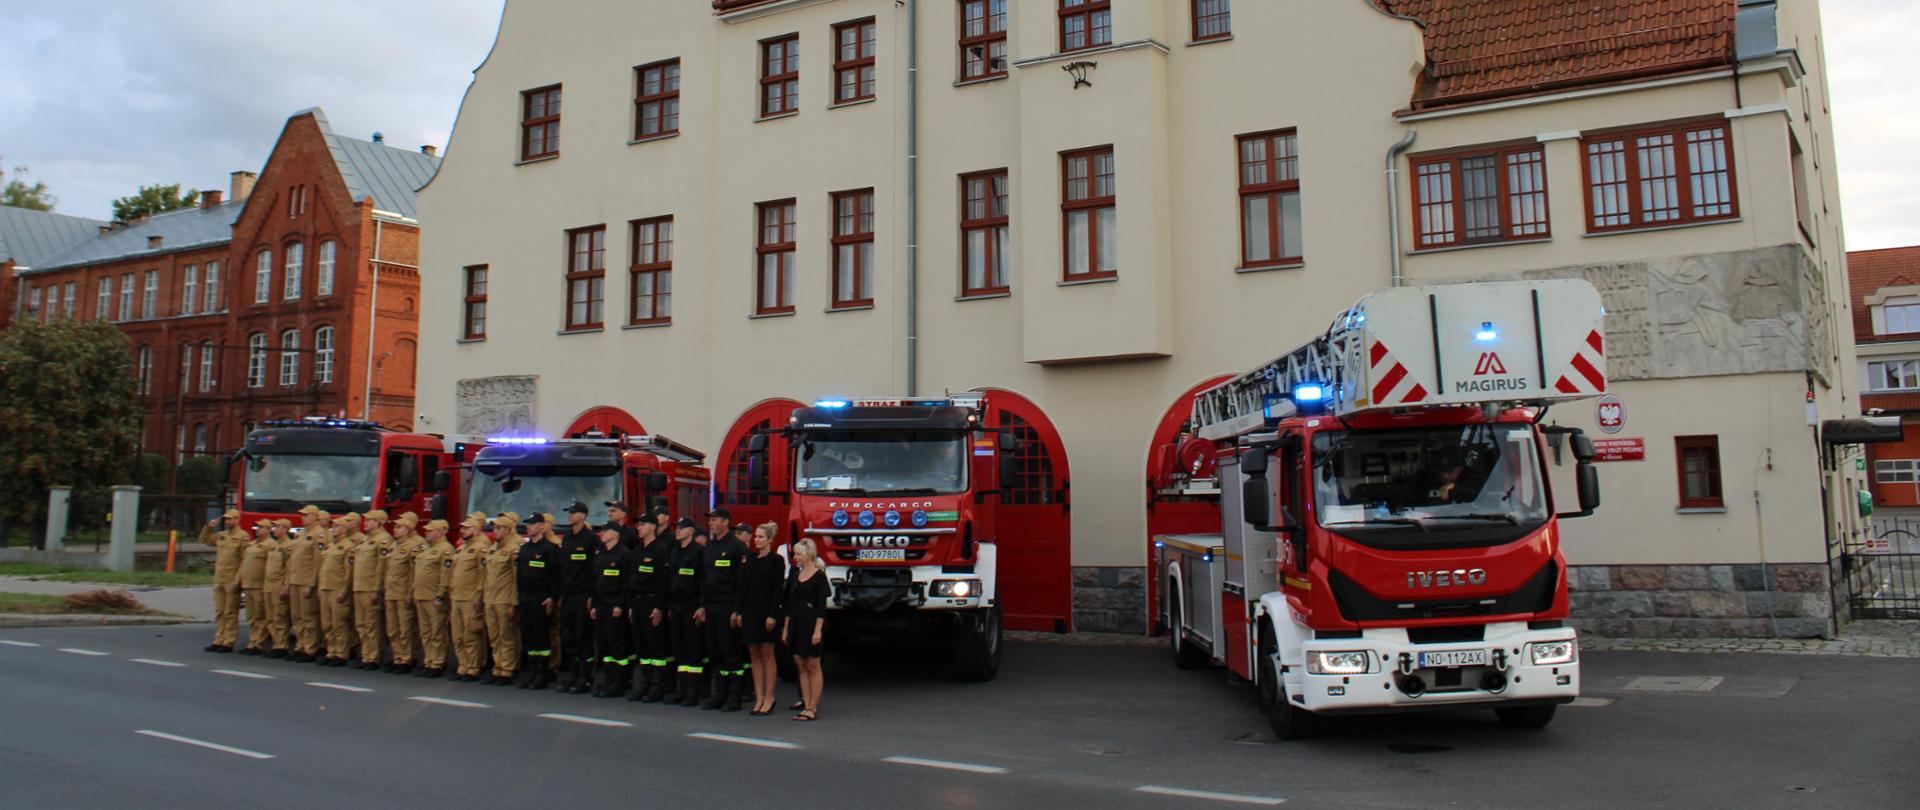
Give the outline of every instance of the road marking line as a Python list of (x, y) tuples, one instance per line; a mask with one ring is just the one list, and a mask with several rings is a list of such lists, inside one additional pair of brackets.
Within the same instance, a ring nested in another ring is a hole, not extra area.
[(1573, 700), (1570, 705), (1576, 707), (1601, 707), (1611, 705), (1614, 701), (1609, 698), (1587, 697), (1580, 697)]
[(982, 774), (1003, 774), (1008, 772), (1008, 768), (950, 761), (901, 756), (890, 756), (883, 759), (884, 762)]
[(87, 656), (104, 656), (109, 654), (105, 652), (76, 648), (59, 648), (59, 651), (72, 654)]
[(38, 647), (42, 645), (36, 643), (12, 640), (0, 640), (0, 644), (19, 647)]
[(268, 754), (156, 731), (148, 730), (136, 730), (136, 734), (167, 740), (256, 759), (273, 759), (275, 755)]
[(267, 674), (246, 671), (222, 669), (212, 669), (212, 673), (252, 679), (272, 679), (275, 677)]
[(1148, 785), (1134, 788), (1136, 792), (1173, 797), (1203, 799), (1270, 806), (1276, 806), (1284, 803), (1286, 799), (1276, 798), (1159, 786)]
[(305, 682), (305, 685), (356, 693), (369, 693), (375, 690), (364, 687), (324, 682)]
[(186, 666), (185, 664), (177, 662), (162, 660), (142, 658), (133, 658), (128, 660), (133, 662), (156, 666), (177, 668)]
[(689, 733), (687, 737), (752, 746), (776, 749), (796, 749), (800, 747), (795, 743), (780, 741), (705, 732)]
[(628, 722), (562, 713), (545, 713), (537, 715), (537, 717), (581, 724), (608, 727), (630, 727), (634, 724)]
[(440, 705), (469, 708), (490, 708), (489, 704), (467, 701), (426, 696), (411, 696), (409, 700)]

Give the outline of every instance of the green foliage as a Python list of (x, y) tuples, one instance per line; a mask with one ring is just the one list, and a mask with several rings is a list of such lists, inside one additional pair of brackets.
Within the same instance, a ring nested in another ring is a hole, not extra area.
[(6, 459), (9, 475), (0, 476), (0, 518), (25, 523), (40, 514), (51, 485), (69, 485), (80, 491), (125, 482), (134, 473), (131, 454), (138, 441), (141, 423), (129, 343), (121, 332), (105, 322), (61, 320), (47, 326), (25, 320), (0, 333), (0, 459)]
[(181, 495), (217, 495), (220, 491), (220, 461), (212, 456), (197, 456), (186, 460), (178, 467), (175, 477), (175, 493)]
[(16, 166), (12, 171), (12, 178), (7, 180), (4, 162), (0, 160), (0, 179), (5, 179), (4, 185), (0, 187), (0, 205), (43, 211), (52, 211), (58, 200), (52, 193), (44, 182), (36, 181), (29, 183), (26, 178), (28, 170), (26, 166)]
[(173, 468), (162, 454), (144, 453), (139, 456), (137, 463), (136, 483), (141, 486), (144, 495), (155, 495), (167, 493)]
[(180, 183), (161, 185), (141, 186), (135, 195), (119, 198), (112, 202), (114, 221), (127, 222), (137, 217), (148, 216), (169, 211), (198, 206), (199, 192), (195, 190), (182, 194)]

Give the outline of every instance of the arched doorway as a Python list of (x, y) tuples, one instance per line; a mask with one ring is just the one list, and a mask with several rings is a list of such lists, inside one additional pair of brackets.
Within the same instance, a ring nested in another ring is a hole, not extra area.
[[(750, 407), (737, 418), (726, 435), (715, 458), (714, 487), (714, 504), (727, 507), (736, 523), (760, 524), (766, 522), (784, 523), (788, 516), (787, 502), (766, 493), (748, 492), (747, 441), (755, 431), (784, 427), (793, 411), (803, 405), (797, 401), (781, 397), (761, 401)], [(790, 477), (790, 459), (784, 438), (778, 435), (769, 435), (769, 481), (784, 481)], [(794, 536), (792, 527), (782, 530), (782, 542), (791, 541)]]
[[(1233, 377), (1228, 373), (1209, 379), (1185, 391), (1166, 410), (1153, 435), (1146, 458), (1145, 494), (1147, 506), (1146, 549), (1149, 570), (1154, 562), (1152, 538), (1163, 534), (1220, 532), (1220, 506), (1217, 482), (1210, 482), (1214, 477), (1213, 443), (1183, 433), (1182, 428), (1190, 417), (1197, 394)], [(1157, 577), (1150, 569), (1147, 577), (1149, 617), (1159, 617)], [(1149, 627), (1155, 627), (1155, 621), (1150, 618)]]
[(569, 438), (580, 438), (590, 432), (596, 432), (602, 436), (618, 438), (629, 435), (645, 435), (645, 429), (638, 419), (622, 409), (614, 406), (595, 406), (584, 411), (573, 419), (567, 428), (564, 435)]
[(1017, 478), (1004, 486), (995, 519), (999, 594), (1004, 626), (1010, 630), (1069, 632), (1072, 626), (1070, 475), (1067, 453), (1055, 427), (1035, 403), (1016, 393), (1003, 389), (977, 389), (988, 395), (987, 427), (1012, 429), (1020, 441)]

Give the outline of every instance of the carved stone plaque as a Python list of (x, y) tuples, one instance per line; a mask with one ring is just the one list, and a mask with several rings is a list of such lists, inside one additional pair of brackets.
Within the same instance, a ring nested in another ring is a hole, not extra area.
[(501, 376), (461, 380), (456, 383), (456, 432), (460, 434), (488, 436), (492, 435), (533, 433), (536, 429), (537, 376)]

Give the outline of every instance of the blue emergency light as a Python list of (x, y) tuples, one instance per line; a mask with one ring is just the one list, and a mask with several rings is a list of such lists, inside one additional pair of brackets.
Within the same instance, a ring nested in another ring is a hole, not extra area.
[(1325, 399), (1326, 393), (1326, 387), (1319, 383), (1299, 383), (1293, 389), (1291, 397), (1297, 404), (1304, 406), (1318, 403)]
[(502, 445), (544, 445), (548, 443), (548, 439), (544, 437), (506, 436), (498, 436), (487, 439), (488, 443)]
[(849, 403), (845, 400), (833, 399), (819, 399), (814, 402), (814, 407), (828, 409), (839, 409), (848, 407)]
[(1475, 334), (1476, 340), (1483, 342), (1489, 342), (1498, 339), (1498, 334), (1491, 322), (1483, 322)]

